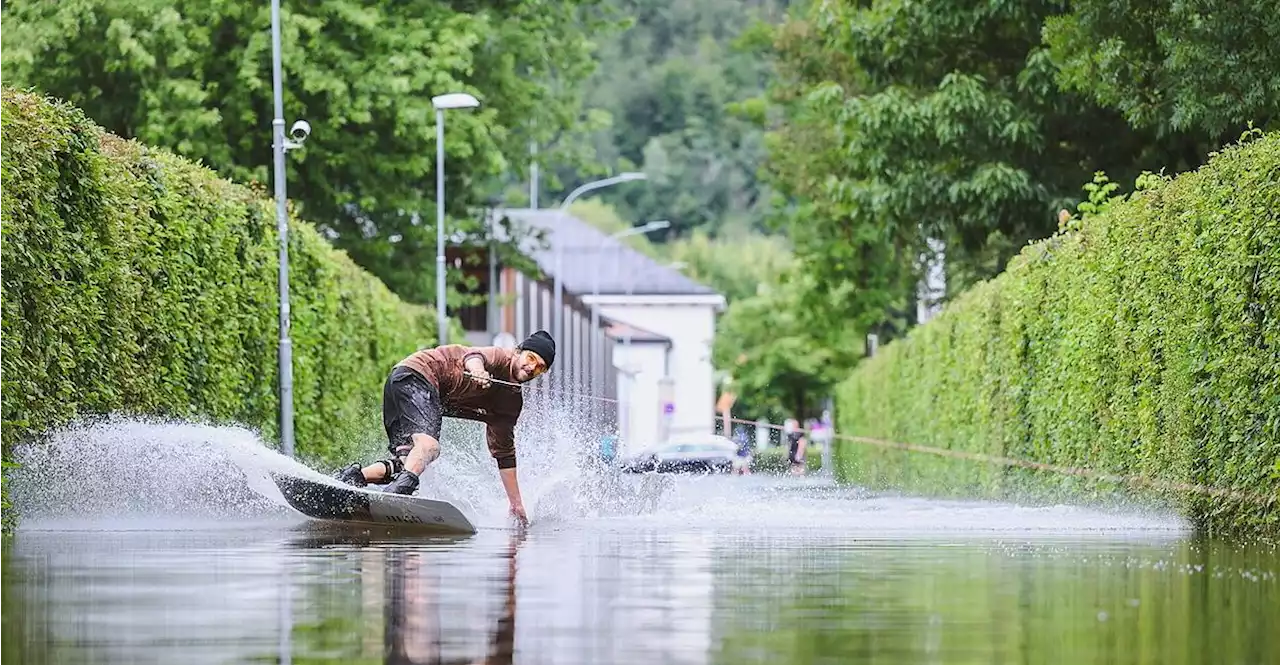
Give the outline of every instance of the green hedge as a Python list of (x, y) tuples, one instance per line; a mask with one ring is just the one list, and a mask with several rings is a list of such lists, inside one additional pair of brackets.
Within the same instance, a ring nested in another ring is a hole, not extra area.
[[(83, 415), (115, 413), (156, 415), (246, 424), (273, 440), (278, 437), (277, 356), (278, 324), (278, 249), (273, 200), (259, 192), (218, 178), (212, 171), (166, 152), (108, 135), (76, 109), (39, 95), (3, 90), (3, 296), (3, 442), (7, 457), (15, 443)], [(307, 224), (291, 219), (289, 238), (296, 438), (299, 455), (329, 461), (348, 454), (356, 433), (377, 429), (381, 383), (394, 361), (435, 340), (434, 314), (426, 308), (403, 303)]]
[[(788, 448), (781, 446), (772, 446), (767, 448), (757, 450), (753, 453), (751, 467), (752, 473), (781, 474), (790, 473), (790, 464), (788, 460)], [(812, 474), (821, 471), (822, 465), (822, 457), (820, 448), (810, 445), (806, 451), (805, 465), (806, 473)]]
[(873, 486), (968, 495), (1063, 498), (1063, 493), (1109, 495), (1174, 506), (1204, 528), (1271, 533), (1280, 523), (1280, 187), (1280, 134), (1272, 133), (1223, 151), (1198, 171), (1173, 178), (1144, 176), (1136, 193), (1025, 249), (1005, 273), (962, 294), (938, 317), (865, 361), (839, 389), (837, 408), (841, 433), (1245, 492), (1263, 497), (1216, 498), (1184, 490), (1121, 492), (1129, 483), (1112, 486), (1071, 476), (844, 442), (836, 450), (839, 477)]

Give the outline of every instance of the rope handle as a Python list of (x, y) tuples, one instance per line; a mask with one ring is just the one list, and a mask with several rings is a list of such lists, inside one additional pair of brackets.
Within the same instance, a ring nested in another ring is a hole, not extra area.
[[(520, 388), (522, 384), (516, 382), (506, 381), (491, 377), (484, 377), (484, 379), (494, 383)], [(480, 379), (480, 376), (464, 370), (463, 374), (468, 377)]]
[[(616, 399), (569, 391), (539, 385), (534, 387), (543, 392), (555, 393), (573, 397), (599, 401), (610, 403), (618, 403)], [(518, 388), (523, 388), (524, 384), (488, 377), (488, 381), (502, 385)], [(479, 376), (464, 370), (463, 375), (474, 378), (480, 378)]]

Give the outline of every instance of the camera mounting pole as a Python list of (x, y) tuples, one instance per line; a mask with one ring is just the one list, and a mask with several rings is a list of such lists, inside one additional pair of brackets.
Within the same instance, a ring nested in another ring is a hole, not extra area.
[(310, 135), (311, 127), (306, 121), (300, 120), (294, 123), (289, 132), (293, 140), (286, 139), (283, 106), (281, 52), (280, 0), (271, 0), (274, 117), (272, 122), (274, 174), (274, 187), (279, 248), (279, 270), (278, 274), (279, 296), (279, 380), (281, 453), (289, 457), (294, 457), (292, 352), (290, 333), (289, 280), (288, 263), (288, 221), (287, 212), (285, 154), (287, 150), (300, 148)]

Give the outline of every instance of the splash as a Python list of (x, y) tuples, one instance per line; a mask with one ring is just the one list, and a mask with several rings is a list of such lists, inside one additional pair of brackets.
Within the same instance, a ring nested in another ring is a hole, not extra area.
[(13, 500), (25, 523), (73, 520), (82, 522), (129, 517), (148, 521), (245, 519), (283, 515), (283, 505), (254, 490), (254, 480), (269, 480), (266, 474), (269, 470), (315, 474), (301, 465), (268, 449), (250, 429), (142, 419), (109, 418), (92, 423), (70, 425), (14, 452), (20, 467), (12, 475)]
[[(516, 432), (521, 494), (531, 519), (540, 523), (563, 523), (586, 517), (641, 515), (661, 511), (674, 483), (671, 478), (627, 475), (605, 465), (595, 453), (600, 438), (606, 431), (587, 408), (535, 392), (526, 399), (525, 409)], [(482, 526), (505, 517), (508, 504), (497, 469), (485, 446), (485, 426), (474, 422), (446, 419), (442, 434), (442, 456), (423, 473), (419, 495), (450, 501)]]
[[(738, 532), (820, 531), (869, 537), (948, 533), (984, 535), (1121, 534), (1185, 534), (1188, 525), (1170, 515), (1107, 511), (1074, 506), (1021, 506), (981, 501), (951, 501), (883, 495), (835, 485), (828, 479), (765, 476), (681, 477), (625, 474), (601, 462), (595, 452), (600, 430), (579, 412), (559, 405), (532, 403), (517, 431), (520, 482), (525, 505), (534, 526), (669, 531), (723, 529)], [(251, 527), (263, 523), (300, 523), (306, 519), (288, 507), (268, 474), (275, 471), (336, 485), (331, 468), (315, 469), (277, 453), (251, 429), (180, 422), (116, 418), (69, 427), (14, 452), (22, 466), (8, 478), (23, 529), (150, 530)], [(497, 469), (484, 444), (484, 427), (477, 423), (445, 419), (441, 457), (424, 472), (418, 495), (451, 502), (480, 528), (507, 526), (507, 501)]]
[[(276, 452), (251, 429), (152, 419), (116, 417), (65, 427), (14, 452), (20, 465), (8, 480), (25, 528), (120, 528), (123, 521), (131, 528), (194, 528), (201, 523), (225, 526), (231, 521), (297, 519), (268, 475), (277, 471), (339, 486), (329, 469), (314, 469)], [(587, 452), (588, 429), (573, 416), (548, 416), (543, 409), (533, 409), (533, 417), (520, 425), (520, 479), (526, 508), (536, 521), (564, 522), (579, 516), (639, 514), (660, 508), (660, 498), (671, 483), (665, 478), (628, 478), (595, 462)], [(485, 446), (482, 424), (447, 419), (442, 434), (443, 455), (424, 472), (418, 495), (452, 502), (479, 526), (505, 526), (507, 501), (496, 467)], [(377, 460), (377, 453), (360, 462)]]

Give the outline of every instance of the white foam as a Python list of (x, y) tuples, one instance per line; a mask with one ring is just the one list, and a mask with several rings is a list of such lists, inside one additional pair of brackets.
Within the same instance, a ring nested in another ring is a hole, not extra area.
[[(535, 527), (629, 529), (767, 531), (807, 530), (889, 537), (932, 533), (1005, 534), (1185, 534), (1190, 527), (1174, 516), (1066, 506), (1033, 507), (982, 501), (951, 501), (876, 495), (854, 488), (835, 487), (829, 480), (758, 475), (680, 478), (650, 474), (624, 474), (601, 464), (594, 455), (598, 433), (558, 405), (533, 403), (517, 432), (520, 480), (526, 508)], [(337, 485), (329, 469), (315, 470), (278, 453), (247, 428), (128, 418), (70, 426), (16, 452), (22, 466), (11, 474), (13, 498), (22, 517), (21, 528), (130, 529), (230, 528), (272, 520), (304, 519), (288, 507), (267, 472), (278, 471)], [(443, 456), (424, 473), (418, 495), (452, 502), (480, 528), (507, 526), (507, 503), (496, 467), (484, 444), (484, 428), (476, 423), (448, 420), (442, 436)], [(369, 441), (370, 463), (385, 443)]]
[[(243, 521), (292, 513), (267, 473), (276, 471), (341, 486), (330, 474), (334, 469), (316, 470), (276, 452), (249, 428), (113, 416), (93, 423), (72, 424), (14, 452), (20, 467), (11, 474), (13, 498), (25, 528), (89, 528), (96, 523), (108, 528), (135, 528), (146, 523), (160, 529), (191, 523), (228, 524), (227, 520)], [(543, 427), (543, 437), (530, 434), (539, 430), (524, 426), (520, 446), (520, 478), (527, 511), (542, 521), (562, 521), (579, 515), (631, 514), (656, 506), (655, 499), (669, 484), (664, 478), (625, 477), (592, 465), (580, 441), (563, 433), (573, 428)], [(452, 502), (479, 526), (505, 526), (508, 505), (495, 464), (484, 444), (484, 429), (476, 423), (449, 420), (442, 435), (443, 454), (423, 475), (418, 495)], [(370, 442), (367, 448), (374, 451), (362, 464), (378, 459), (383, 442)]]

